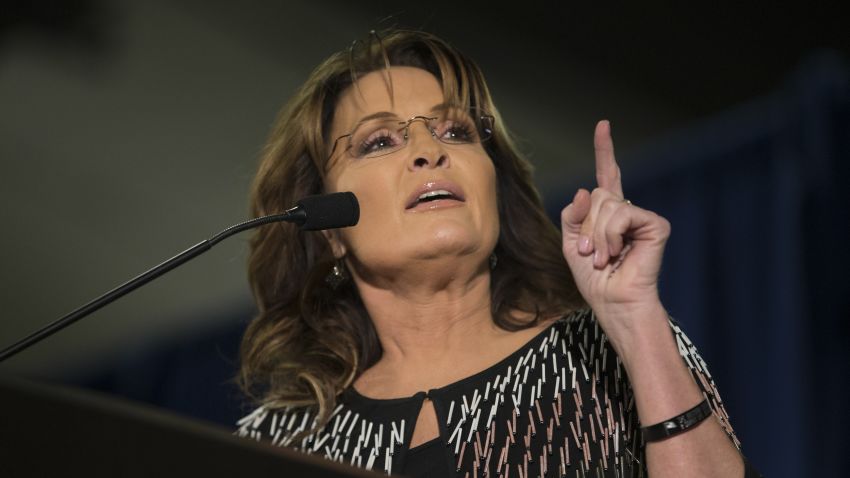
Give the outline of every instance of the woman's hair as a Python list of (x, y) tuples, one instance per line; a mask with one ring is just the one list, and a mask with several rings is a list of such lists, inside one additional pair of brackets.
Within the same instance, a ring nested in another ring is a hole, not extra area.
[[(532, 181), (531, 166), (520, 154), (505, 129), (478, 66), (446, 42), (430, 34), (412, 31), (392, 31), (380, 36), (372, 33), (367, 41), (335, 54), (320, 65), (280, 112), (263, 154), (251, 191), (252, 216), (280, 213), (304, 196), (323, 193), (323, 178), (333, 139), (328, 137), (338, 99), (361, 75), (395, 66), (417, 67), (432, 73), (440, 82), (446, 101), (468, 108), (479, 108), (496, 117), (493, 135), (484, 145), (496, 168), (500, 232), (495, 251), (499, 263), (491, 272), (491, 294), (493, 321), (506, 330), (529, 328), (545, 318), (561, 316), (584, 306), (562, 254), (560, 234), (545, 213)], [(323, 233), (302, 231), (292, 224), (276, 223), (259, 228), (250, 242), (249, 276), (259, 313), (248, 327), (241, 344), (241, 368), (238, 380), (248, 397), (271, 408), (310, 406), (317, 410), (315, 426), (322, 426), (335, 407), (338, 395), (380, 358), (382, 351), (376, 331), (351, 279), (334, 289), (324, 280), (337, 262)]]

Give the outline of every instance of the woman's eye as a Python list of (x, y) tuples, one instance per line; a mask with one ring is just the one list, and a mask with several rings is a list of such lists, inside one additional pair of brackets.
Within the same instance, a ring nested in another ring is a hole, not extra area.
[(440, 137), (443, 141), (461, 143), (474, 142), (476, 137), (475, 128), (471, 125), (465, 122), (448, 122), (443, 125), (439, 132)]
[(358, 142), (356, 153), (357, 158), (374, 154), (387, 152), (386, 150), (395, 148), (402, 143), (403, 139), (399, 133), (384, 129), (385, 130), (376, 131), (369, 135), (364, 139)]

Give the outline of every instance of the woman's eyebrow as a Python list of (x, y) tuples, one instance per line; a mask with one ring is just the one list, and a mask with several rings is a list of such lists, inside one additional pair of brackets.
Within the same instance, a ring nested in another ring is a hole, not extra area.
[(444, 112), (448, 110), (455, 108), (455, 104), (450, 102), (442, 102), (432, 107), (430, 110), (431, 113), (438, 112)]
[(383, 111), (372, 113), (359, 119), (355, 125), (355, 129), (362, 124), (371, 120), (376, 119), (394, 118), (398, 118), (398, 116), (391, 112)]

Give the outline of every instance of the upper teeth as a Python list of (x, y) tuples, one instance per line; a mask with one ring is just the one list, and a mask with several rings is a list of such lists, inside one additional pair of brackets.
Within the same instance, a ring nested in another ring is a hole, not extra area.
[(445, 195), (450, 196), (453, 194), (448, 191), (444, 190), (434, 190), (421, 194), (418, 199), (421, 200), (432, 197)]

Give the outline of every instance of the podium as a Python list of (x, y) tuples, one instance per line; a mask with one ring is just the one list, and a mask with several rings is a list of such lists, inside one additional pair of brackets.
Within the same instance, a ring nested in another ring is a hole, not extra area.
[(306, 477), (329, 478), (355, 477), (374, 478), (381, 475), (312, 456), (233, 435), (229, 430), (175, 415), (159, 409), (80, 389), (0, 376), (0, 477), (75, 477), (79, 476), (140, 477), (205, 477), (209, 476), (244, 477)]

